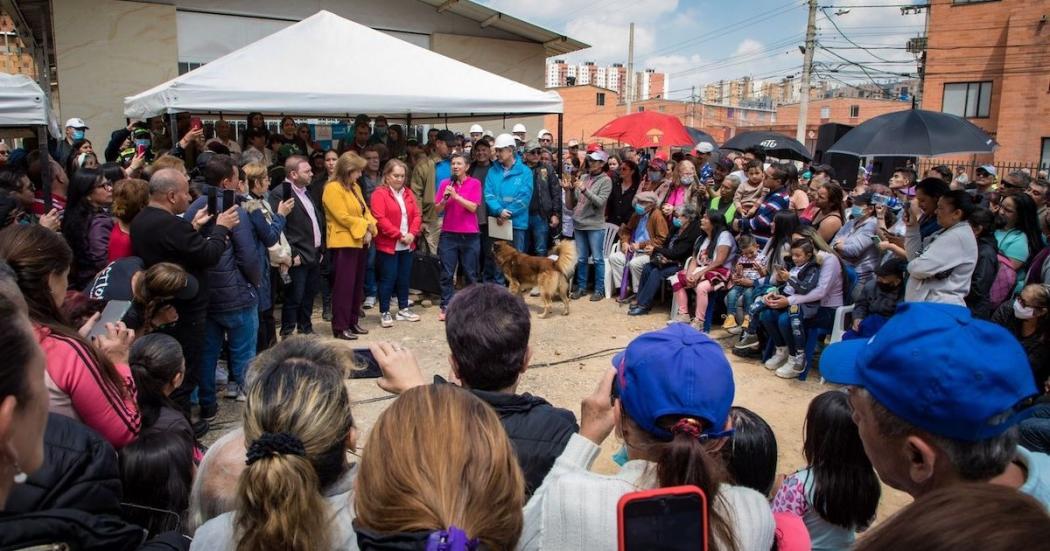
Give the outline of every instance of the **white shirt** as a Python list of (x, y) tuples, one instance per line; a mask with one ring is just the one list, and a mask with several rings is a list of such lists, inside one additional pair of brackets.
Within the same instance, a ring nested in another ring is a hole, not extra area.
[[(403, 195), (402, 196), (403, 189), (398, 191), (391, 190), (398, 205), (401, 211), (401, 220), (399, 230), (403, 236), (409, 232), (409, 222), (407, 210)], [(402, 251), (411, 249), (408, 245), (399, 240), (396, 244), (395, 251)]]
[(292, 183), (291, 187), (296, 196), (297, 200), (305, 209), (312, 223), (314, 238), (314, 247), (321, 247), (322, 236), (315, 209), (306, 187), (300, 187)]

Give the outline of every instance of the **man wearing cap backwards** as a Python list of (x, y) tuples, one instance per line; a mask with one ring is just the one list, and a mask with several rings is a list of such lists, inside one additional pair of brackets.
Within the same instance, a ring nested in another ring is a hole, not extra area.
[(86, 132), (89, 128), (81, 118), (71, 118), (66, 121), (64, 139), (57, 144), (54, 152), (54, 156), (64, 168), (67, 164), (68, 158), (72, 150), (72, 144), (76, 141), (85, 139)]
[[(541, 144), (533, 142), (527, 146), (525, 157), (525, 163), (531, 170), (533, 174), (533, 191), (529, 207), (529, 222), (528, 227), (529, 253), (541, 256), (547, 256), (550, 229), (559, 227), (562, 208), (562, 197), (559, 177), (551, 165), (541, 161), (541, 153), (544, 148)], [(538, 294), (537, 288), (533, 290)]]
[[(484, 187), (484, 196), (488, 215), (497, 218), (497, 223), (501, 225), (511, 223), (513, 230), (513, 247), (519, 251), (525, 252), (529, 225), (529, 208), (533, 193), (533, 173), (516, 154), (515, 138), (508, 133), (497, 136), (494, 145), (497, 160), (488, 171)], [(497, 282), (502, 284), (506, 281), (501, 273), (497, 272)]]
[[(707, 547), (759, 550), (771, 549), (776, 525), (766, 498), (750, 488), (734, 485), (725, 478), (718, 454), (733, 431), (729, 415), (735, 392), (732, 369), (720, 345), (685, 324), (674, 324), (664, 329), (640, 335), (613, 359), (613, 368), (603, 376), (596, 392), (582, 401), (579, 434), (572, 434), (565, 449), (524, 509), (524, 525), (518, 548), (523, 550), (544, 549), (615, 549), (617, 545), (617, 503), (621, 496), (635, 491), (683, 485), (697, 485), (707, 496), (710, 540)], [(613, 457), (622, 466), (617, 474), (605, 475), (588, 470), (601, 451), (601, 444), (614, 430), (623, 442), (625, 452)]]
[(936, 489), (963, 482), (986, 481), (1011, 487), (1030, 495), (1050, 509), (1050, 456), (1019, 448), (1017, 424), (1026, 416), (1023, 410), (1038, 393), (1024, 350), (1007, 330), (992, 323), (972, 318), (970, 312), (962, 306), (928, 303), (905, 303), (872, 339), (839, 342), (826, 348), (821, 359), (821, 374), (829, 381), (849, 385), (850, 403), (866, 453), (884, 483), (918, 497)]

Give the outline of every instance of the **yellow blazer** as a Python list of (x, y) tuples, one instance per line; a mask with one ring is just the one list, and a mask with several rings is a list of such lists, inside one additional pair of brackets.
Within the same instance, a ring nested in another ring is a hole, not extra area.
[(325, 185), (322, 201), (326, 217), (327, 236), (326, 243), (328, 248), (363, 248), (365, 234), (370, 231), (374, 237), (376, 233), (376, 221), (369, 209), (364, 199), (359, 185), (354, 183), (350, 192), (339, 181), (332, 181)]

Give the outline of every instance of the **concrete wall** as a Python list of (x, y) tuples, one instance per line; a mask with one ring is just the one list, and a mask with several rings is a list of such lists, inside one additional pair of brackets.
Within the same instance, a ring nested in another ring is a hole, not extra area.
[(88, 134), (99, 150), (104, 149), (112, 130), (125, 126), (123, 114), (123, 98), (142, 91), (175, 77), (177, 73), (177, 44), (175, 10), (173, 6), (114, 0), (52, 0), (54, 33), (60, 104), (58, 108), (61, 124), (70, 117), (82, 117), (91, 128)]
[[(446, 56), (540, 90), (544, 90), (545, 80), (545, 51), (542, 44), (511, 40), (507, 40), (439, 33), (431, 35), (431, 50)], [(448, 127), (454, 131), (466, 133), (470, 126), (476, 122), (497, 135), (504, 132), (509, 132), (513, 125), (520, 122), (526, 125), (530, 139), (534, 139), (544, 123), (544, 116), (532, 117), (504, 118), (466, 122), (449, 122)], [(555, 134), (556, 128), (547, 127)], [(436, 126), (444, 127), (443, 123)]]

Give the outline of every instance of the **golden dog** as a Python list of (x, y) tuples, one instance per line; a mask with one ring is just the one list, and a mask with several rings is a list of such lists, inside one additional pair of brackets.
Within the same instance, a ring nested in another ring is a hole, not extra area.
[(564, 306), (563, 315), (569, 315), (569, 298), (570, 278), (577, 261), (575, 242), (568, 240), (563, 240), (552, 249), (552, 254), (558, 255), (557, 261), (546, 257), (535, 257), (521, 253), (513, 248), (511, 244), (505, 241), (497, 241), (493, 247), (495, 261), (509, 282), (510, 292), (521, 295), (535, 287), (539, 288), (544, 307), (541, 317), (546, 318), (550, 313), (555, 295), (560, 296)]

